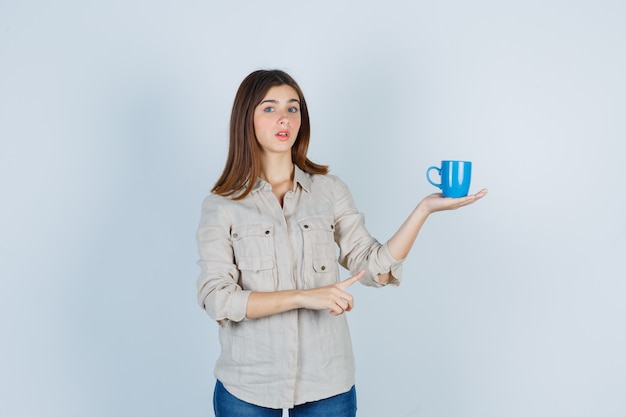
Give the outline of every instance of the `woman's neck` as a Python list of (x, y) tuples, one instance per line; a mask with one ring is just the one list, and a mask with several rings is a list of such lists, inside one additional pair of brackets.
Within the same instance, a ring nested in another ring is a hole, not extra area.
[(272, 185), (288, 182), (293, 179), (294, 171), (294, 165), (290, 158), (265, 158), (262, 162), (261, 172), (260, 177)]
[(262, 163), (261, 177), (272, 186), (272, 191), (282, 208), (284, 201), (284, 197), (287, 192), (293, 188), (293, 181), (295, 169), (293, 163), (290, 158), (286, 159), (275, 158), (273, 159), (265, 158)]

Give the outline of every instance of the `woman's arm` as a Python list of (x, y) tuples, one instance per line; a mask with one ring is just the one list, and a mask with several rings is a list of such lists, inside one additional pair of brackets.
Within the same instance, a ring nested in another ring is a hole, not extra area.
[(291, 290), (272, 292), (252, 292), (248, 299), (246, 313), (246, 318), (251, 319), (255, 319), (281, 313), (300, 308), (304, 308), (314, 310), (330, 310), (330, 314), (339, 315), (352, 309), (354, 305), (354, 301), (352, 295), (344, 291), (350, 286), (360, 279), (363, 275), (363, 271), (351, 277), (338, 283), (318, 288), (306, 290)]
[[(388, 250), (395, 259), (402, 259), (406, 258), (416, 239), (423, 225), (430, 214), (440, 211), (453, 210), (473, 203), (486, 195), (488, 190), (483, 189), (476, 194), (460, 198), (444, 198), (439, 194), (432, 194), (423, 199), (387, 243)], [(389, 281), (391, 274), (379, 274), (379, 280), (382, 285)]]

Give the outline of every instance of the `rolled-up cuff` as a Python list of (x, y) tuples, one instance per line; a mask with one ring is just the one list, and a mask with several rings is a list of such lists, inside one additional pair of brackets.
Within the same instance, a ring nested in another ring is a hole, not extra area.
[(222, 326), (226, 325), (231, 321), (238, 322), (243, 321), (246, 317), (248, 299), (250, 295), (250, 291), (243, 290), (239, 290), (231, 294), (227, 316), (228, 317), (217, 321)]
[[(386, 243), (378, 248), (367, 261), (366, 276), (361, 281), (363, 284), (376, 287), (388, 285), (398, 286), (402, 278), (402, 266), (404, 259), (396, 260), (390, 253)], [(380, 283), (378, 275), (391, 272), (390, 280), (385, 284)]]

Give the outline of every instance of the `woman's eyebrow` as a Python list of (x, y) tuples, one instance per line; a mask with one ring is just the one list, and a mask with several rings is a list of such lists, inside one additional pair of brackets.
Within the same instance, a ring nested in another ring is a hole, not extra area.
[[(266, 103), (279, 104), (279, 101), (274, 99), (266, 99), (268, 100), (264, 100), (258, 105)], [(289, 103), (295, 102), (299, 104), (300, 104), (300, 101), (297, 99), (293, 98), (287, 101)]]

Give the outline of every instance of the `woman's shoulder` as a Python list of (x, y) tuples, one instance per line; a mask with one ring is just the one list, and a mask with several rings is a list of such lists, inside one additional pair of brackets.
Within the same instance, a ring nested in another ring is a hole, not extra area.
[(203, 202), (203, 206), (208, 206), (206, 205), (215, 206), (219, 206), (228, 205), (228, 203), (232, 201), (231, 199), (212, 192), (209, 193), (209, 194), (205, 196)]
[(311, 174), (310, 176), (312, 184), (317, 187), (332, 188), (332, 189), (339, 188), (347, 188), (346, 184), (338, 175), (334, 174)]
[(233, 207), (237, 202), (228, 197), (222, 196), (212, 192), (204, 197), (202, 204), (202, 221), (211, 223), (212, 222), (217, 222), (221, 223), (230, 218), (230, 213)]
[(325, 184), (327, 185), (335, 182), (339, 180), (338, 176), (333, 174), (327, 173), (324, 174), (310, 173), (301, 170), (301, 174), (302, 174), (310, 179), (311, 183), (316, 184)]

